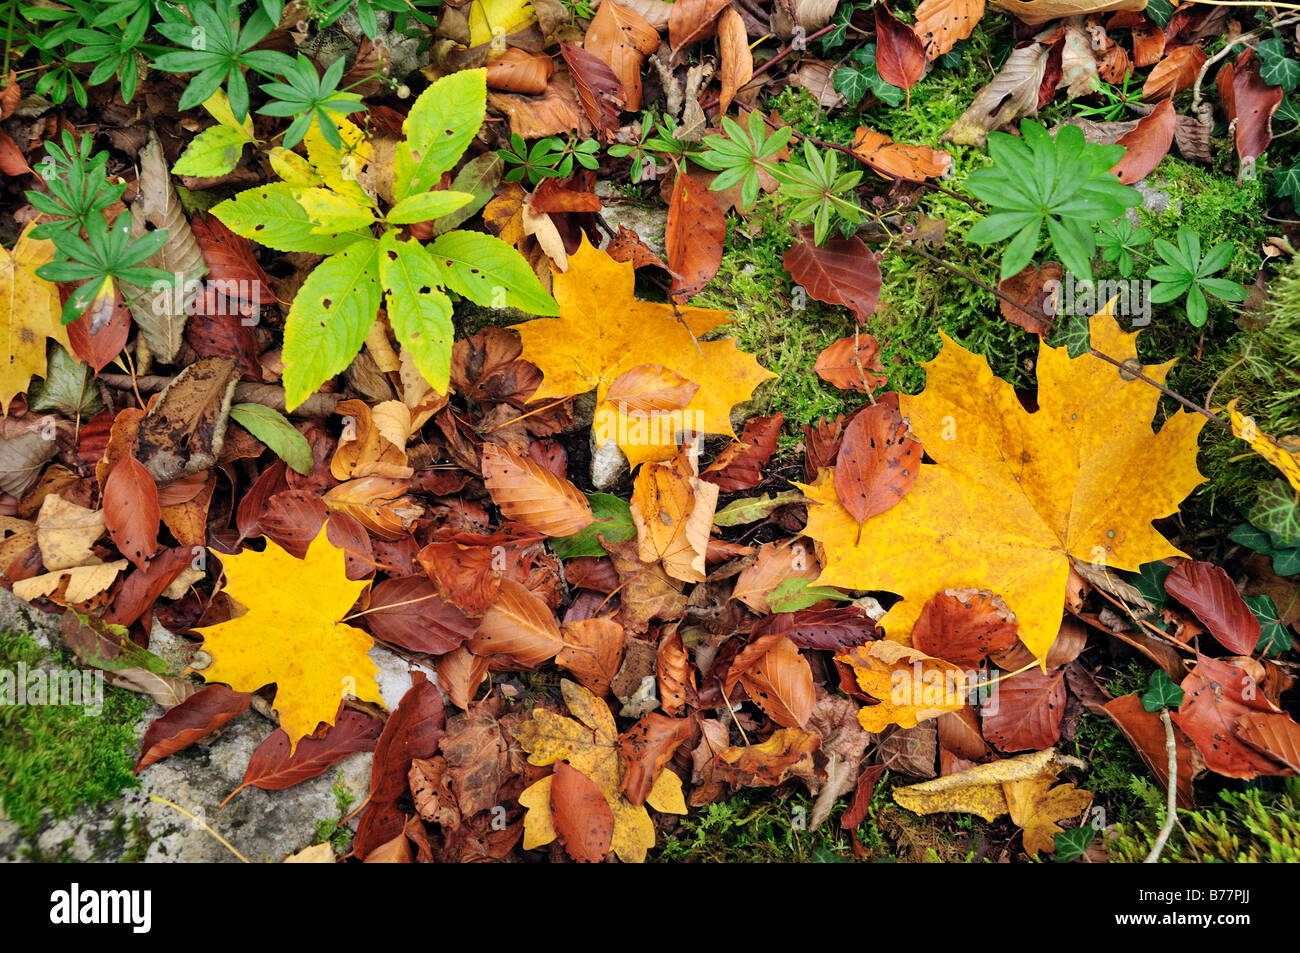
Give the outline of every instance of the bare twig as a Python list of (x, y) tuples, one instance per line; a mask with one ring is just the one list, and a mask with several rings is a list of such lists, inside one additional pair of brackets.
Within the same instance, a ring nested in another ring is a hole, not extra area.
[(1161, 708), (1161, 717), (1166, 733), (1166, 749), (1168, 757), (1167, 795), (1166, 814), (1164, 823), (1149, 854), (1143, 863), (1157, 863), (1172, 831), (1177, 818), (1176, 808), (1177, 792), (1177, 752), (1173, 727), (1168, 708)]

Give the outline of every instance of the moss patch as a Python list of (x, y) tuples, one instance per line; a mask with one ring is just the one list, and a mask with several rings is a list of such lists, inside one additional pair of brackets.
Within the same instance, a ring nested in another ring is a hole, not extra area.
[[(134, 729), (149, 702), (121, 689), (105, 687), (102, 711), (95, 717), (80, 707), (17, 705), (0, 706), (0, 798), (6, 813), (26, 835), (35, 835), (46, 810), (57, 820), (84, 806), (95, 807), (118, 796), (125, 788), (139, 786), (132, 773), (137, 738)], [(0, 634), (0, 668), (14, 670), (21, 661), (27, 668), (64, 665), (64, 659), (49, 653), (27, 635), (5, 631)]]

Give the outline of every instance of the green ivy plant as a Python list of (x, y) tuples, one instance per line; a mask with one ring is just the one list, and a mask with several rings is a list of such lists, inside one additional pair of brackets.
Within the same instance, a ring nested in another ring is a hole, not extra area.
[(392, 202), (386, 208), (357, 182), (356, 174), (370, 153), (361, 131), (345, 120), (338, 131), (344, 147), (336, 150), (314, 124), (305, 135), (308, 160), (284, 150), (273, 151), (271, 163), (284, 181), (250, 189), (212, 208), (213, 214), (235, 233), (280, 251), (307, 251), (328, 256), (312, 271), (293, 300), (285, 325), (283, 356), (286, 405), (291, 410), (352, 363), (384, 303), (392, 329), (429, 383), (443, 392), (448, 386), (453, 333), (451, 292), (488, 307), (512, 306), (534, 314), (558, 315), (558, 307), (517, 250), (494, 236), (467, 230), (444, 231), (427, 245), (405, 234), (403, 226), (437, 220), (476, 200), (471, 193), (436, 189), (444, 173), (454, 168), (484, 122), (486, 101), (486, 69), (456, 72), (435, 82), (415, 101), (404, 125), (408, 137), (397, 146), (393, 169)]
[(1157, 281), (1150, 294), (1151, 302), (1167, 304), (1186, 295), (1186, 309), (1189, 321), (1195, 327), (1202, 327), (1208, 319), (1208, 296), (1235, 303), (1245, 300), (1247, 292), (1244, 286), (1229, 279), (1212, 277), (1231, 263), (1233, 248), (1228, 244), (1217, 245), (1202, 257), (1200, 239), (1193, 230), (1184, 226), (1177, 229), (1177, 246), (1161, 239), (1156, 239), (1153, 244), (1155, 251), (1167, 263), (1149, 268), (1148, 276)]
[(876, 63), (876, 44), (872, 43), (857, 50), (850, 56), (850, 64), (836, 69), (832, 78), (835, 90), (844, 96), (850, 106), (856, 105), (869, 93), (890, 106), (898, 106), (904, 102), (905, 91), (886, 82), (878, 73)]
[(994, 165), (969, 174), (966, 186), (973, 195), (990, 206), (992, 213), (974, 225), (967, 234), (968, 241), (987, 245), (1010, 239), (1001, 256), (1001, 279), (1009, 279), (1029, 265), (1038, 248), (1044, 226), (1058, 259), (1080, 279), (1092, 279), (1091, 260), (1096, 250), (1096, 225), (1121, 217), (1126, 209), (1142, 204), (1140, 192), (1122, 184), (1110, 169), (1124, 156), (1124, 146), (1088, 144), (1078, 126), (1066, 125), (1054, 137), (1039, 123), (1024, 119), (1020, 126), (1023, 139), (997, 132), (989, 134), (988, 145)]

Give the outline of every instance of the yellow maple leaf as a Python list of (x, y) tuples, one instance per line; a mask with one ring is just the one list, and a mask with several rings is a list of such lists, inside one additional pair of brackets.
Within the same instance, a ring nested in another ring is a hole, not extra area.
[[(903, 597), (881, 621), (890, 639), (905, 642), (927, 599), (946, 589), (973, 587), (998, 593), (1019, 620), (1021, 640), (1043, 664), (1059, 630), (1071, 557), (1110, 568), (1133, 570), (1158, 559), (1184, 555), (1151, 526), (1151, 521), (1175, 513), (1180, 502), (1204, 479), (1196, 469), (1197, 437), (1206, 418), (1179, 410), (1155, 434), (1151, 425), (1161, 393), (1146, 383), (1121, 374), (1114, 365), (1087, 354), (1071, 360), (1066, 349), (1039, 344), (1037, 412), (1027, 413), (1010, 384), (994, 377), (984, 357), (970, 353), (945, 335), (939, 356), (927, 364), (927, 387), (918, 397), (902, 396), (900, 409), (935, 464), (922, 466), (914, 487), (896, 506), (866, 521), (860, 535), (858, 523), (840, 503), (829, 474), (802, 490), (812, 501), (806, 533), (819, 542), (824, 554), (818, 585), (894, 591)], [(1120, 361), (1136, 361), (1135, 333), (1124, 333), (1107, 311), (1091, 319), (1092, 347)], [(1173, 361), (1141, 370), (1147, 377), (1162, 383)]]
[(597, 388), (597, 405), (604, 404), (610, 385), (630, 369), (647, 364), (659, 365), (700, 386), (684, 409), (663, 414), (619, 414), (597, 419), (597, 439), (601, 444), (615, 438), (634, 468), (644, 461), (669, 459), (677, 452), (673, 434), (681, 424), (702, 433), (734, 435), (730, 420), (731, 406), (749, 399), (758, 383), (775, 376), (737, 348), (734, 339), (699, 341), (699, 337), (729, 322), (729, 312), (683, 306), (675, 312), (672, 304), (637, 301), (634, 295), (634, 268), (630, 262), (617, 262), (584, 239), (578, 251), (569, 257), (569, 270), (555, 274), (552, 293), (560, 308), (560, 317), (531, 320), (514, 327), (523, 341), (522, 358), (539, 366), (544, 379), (532, 399), (538, 401), (575, 396)]
[(1024, 845), (1027, 853), (1054, 852), (1054, 833), (1059, 830), (1056, 821), (1079, 816), (1091, 805), (1092, 795), (1068, 782), (1052, 787), (1060, 771), (1067, 767), (1083, 768), (1086, 764), (1078, 759), (1062, 755), (1050, 748), (986, 764), (979, 765), (932, 780), (894, 789), (893, 796), (898, 805), (919, 814), (952, 812), (976, 814), (989, 822), (1008, 812), (1016, 824), (1024, 829)]
[(239, 691), (253, 692), (272, 682), (277, 686), (273, 705), (291, 742), (291, 754), (298, 740), (315, 732), (321, 722), (333, 724), (344, 694), (383, 705), (375, 677), (378, 669), (367, 653), (374, 643), (368, 633), (341, 622), (369, 582), (347, 579), (344, 552), (329, 543), (324, 526), (300, 561), (268, 539), (265, 552), (247, 551), (232, 555), (219, 554), (225, 574), (224, 592), (247, 611), (228, 621), (194, 630), (204, 637), (203, 649), (214, 658), (210, 666), (200, 672), (206, 681), (224, 683)]
[(877, 733), (892, 724), (909, 729), (921, 721), (937, 717), (945, 712), (959, 710), (967, 704), (965, 674), (957, 665), (894, 642), (880, 640), (851, 650), (835, 659), (851, 665), (861, 689), (881, 703), (860, 708), (859, 721), (864, 730)]
[[(620, 751), (617, 727), (606, 703), (578, 683), (565, 679), (560, 687), (571, 718), (540, 708), (532, 710), (530, 718), (514, 733), (533, 765), (548, 765), (563, 760), (588, 777), (601, 790), (614, 815), (614, 827), (610, 850), (624, 862), (642, 862), (655, 841), (654, 827), (644, 806), (630, 804), (620, 791), (626, 766)], [(525, 850), (546, 845), (557, 837), (550, 808), (550, 774), (521, 792), (518, 802), (526, 808), (524, 846)], [(661, 813), (686, 814), (680, 779), (674, 772), (665, 769), (660, 772), (645, 802)]]
[(61, 307), (56, 285), (36, 275), (36, 270), (53, 259), (55, 247), (52, 241), (31, 239), (30, 232), (35, 227), (33, 222), (24, 229), (12, 251), (0, 247), (0, 320), (7, 346), (7, 359), (0, 368), (0, 413), (5, 415), (15, 395), (26, 391), (33, 375), (43, 376), (46, 372), (47, 340), (53, 339), (71, 353), (72, 348), (61, 320)]
[(1253, 418), (1242, 414), (1236, 408), (1237, 400), (1233, 399), (1227, 406), (1233, 434), (1250, 445), (1253, 450), (1284, 474), (1293, 489), (1300, 491), (1300, 442), (1293, 437), (1279, 440), (1260, 431)]

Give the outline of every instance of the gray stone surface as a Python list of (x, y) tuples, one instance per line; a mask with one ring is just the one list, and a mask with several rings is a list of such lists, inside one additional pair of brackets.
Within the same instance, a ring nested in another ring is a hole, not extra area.
[(650, 203), (630, 198), (607, 181), (596, 182), (595, 192), (601, 199), (603, 206), (601, 214), (609, 225), (616, 230), (620, 224), (633, 230), (648, 247), (662, 258), (666, 257), (665, 238), (667, 210), (661, 203)]
[[(146, 862), (238, 862), (238, 858), (204, 827), (172, 808), (150, 798), (156, 794), (201, 819), (251, 862), (277, 861), (311, 844), (317, 822), (339, 818), (333, 787), (339, 781), (360, 805), (369, 788), (371, 754), (354, 754), (316, 778), (277, 792), (246, 787), (222, 809), (219, 804), (240, 785), (252, 753), (276, 727), (251, 708), (216, 734), (144, 769), (138, 777), (140, 788), (126, 790), (119, 799), (60, 820), (47, 816), (33, 843), (0, 811), (0, 861), (24, 860), (34, 849), (44, 857), (115, 862), (147, 840)], [(0, 627), (26, 632), (47, 646), (58, 643), (59, 615), (37, 611), (0, 588)], [(392, 654), (377, 649), (385, 701), (411, 682), (405, 668)], [(154, 635), (153, 647), (166, 657), (180, 648), (178, 639), (163, 631)], [(165, 709), (153, 703), (135, 730), (137, 739)]]

